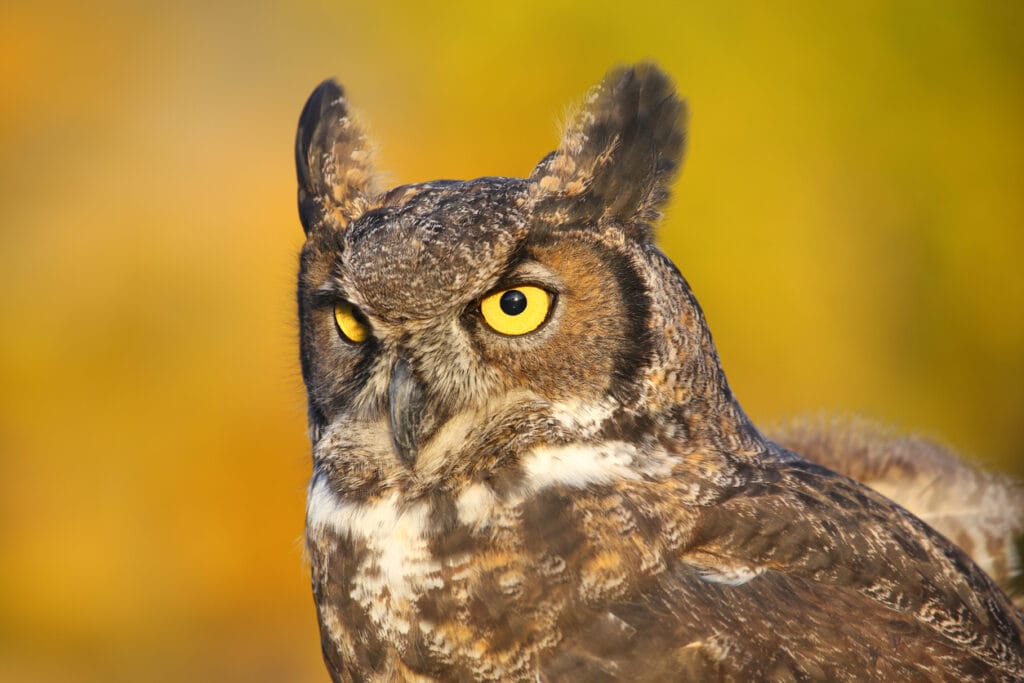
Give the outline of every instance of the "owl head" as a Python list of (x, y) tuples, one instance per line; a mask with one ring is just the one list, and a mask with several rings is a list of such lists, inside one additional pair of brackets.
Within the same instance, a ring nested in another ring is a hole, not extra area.
[(382, 189), (377, 186), (370, 145), (337, 83), (326, 81), (311, 95), (300, 118), (296, 147), (299, 209), (305, 234), (299, 283), (302, 371), (307, 386), (314, 455), (350, 491), (385, 486), (432, 486), (514, 470), (518, 455), (534, 446), (617, 439), (638, 444), (660, 433), (684, 449), (721, 448), (734, 453), (759, 451), (764, 445), (729, 391), (700, 308), (682, 276), (653, 243), (653, 230), (679, 168), (685, 144), (686, 107), (668, 78), (651, 64), (614, 70), (588, 94), (557, 146), (526, 178), (489, 177), (465, 181), (437, 181)]

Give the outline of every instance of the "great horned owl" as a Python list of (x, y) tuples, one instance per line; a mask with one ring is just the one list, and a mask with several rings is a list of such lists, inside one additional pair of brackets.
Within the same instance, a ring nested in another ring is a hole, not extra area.
[(747, 418), (728, 386), (700, 308), (683, 277), (653, 243), (652, 232), (683, 154), (686, 109), (663, 72), (648, 64), (613, 71), (589, 95), (556, 149), (528, 177), (429, 182), (378, 191), (365, 135), (351, 116), (340, 86), (327, 81), (313, 93), (300, 118), (296, 149), (301, 217), (306, 234), (299, 280), (302, 370), (307, 387), (314, 466), (307, 507), (307, 540), (324, 656), (333, 680), (647, 681), (682, 680), (1021, 680), (1024, 676), (1024, 616), (966, 554), (913, 515), (868, 487), (806, 460), (767, 439)]

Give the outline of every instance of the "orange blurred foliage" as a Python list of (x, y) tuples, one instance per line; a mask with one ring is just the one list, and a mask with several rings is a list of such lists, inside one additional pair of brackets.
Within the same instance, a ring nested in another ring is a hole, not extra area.
[(674, 74), (693, 111), (688, 161), (660, 236), (702, 301), (734, 389), (757, 422), (820, 409), (856, 411), (934, 435), (1006, 471), (1024, 475), (1024, 229), (1022, 193), (1024, 103), (1024, 4), (890, 2), (851, 3), (796, 2), (785, 15), (764, 3), (467, 3), (267, 3), (214, 7), (206, 3), (14, 2), (0, 8), (0, 469), (0, 679), (15, 681), (325, 680), (301, 543), (308, 456), (292, 291), (301, 233), (295, 210), (291, 136), (304, 98), (324, 76), (338, 75), (381, 143), (380, 161), (396, 182), (526, 172), (558, 139), (553, 121), (613, 64), (651, 57)]

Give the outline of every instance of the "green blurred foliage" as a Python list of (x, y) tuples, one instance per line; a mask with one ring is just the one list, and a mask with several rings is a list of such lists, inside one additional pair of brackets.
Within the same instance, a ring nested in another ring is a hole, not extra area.
[(702, 300), (734, 388), (757, 422), (823, 409), (855, 411), (930, 434), (1015, 475), (1024, 474), (1024, 306), (1022, 181), (1024, 100), (1024, 5), (1018, 2), (875, 2), (704, 3), (269, 3), (212, 7), (205, 3), (5, 3), (0, 10), (0, 513), (0, 679), (16, 681), (324, 680), (300, 540), (309, 463), (294, 322), (293, 281), (301, 234), (295, 212), (291, 141), (301, 104), (322, 77), (340, 76), (381, 144), (380, 162), (396, 182), (525, 172), (558, 141), (556, 121), (611, 64), (652, 57), (675, 76), (692, 109), (690, 153), (660, 237)]

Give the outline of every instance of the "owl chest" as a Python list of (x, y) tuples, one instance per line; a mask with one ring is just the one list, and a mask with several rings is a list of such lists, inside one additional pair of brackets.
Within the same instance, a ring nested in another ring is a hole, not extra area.
[[(319, 513), (311, 512), (308, 528), (314, 587), (325, 651), (334, 652), (343, 668), (357, 672), (378, 672), (398, 663), (422, 671), (450, 670), (453, 677), (468, 677), (483, 680), (514, 680), (525, 676), (539, 649), (553, 646), (558, 638), (553, 627), (559, 608), (558, 592), (538, 591), (536, 569), (511, 532), (496, 528), (482, 534), (467, 534), (463, 526), (446, 532), (431, 527), (429, 511), (412, 506), (400, 510), (387, 504), (386, 508), (354, 510), (339, 506), (328, 525)], [(479, 659), (485, 650), (495, 656)]]
[(308, 530), (311, 546), (315, 546), (314, 582), (319, 588), (318, 602), (322, 603), (322, 611), (335, 611), (339, 624), (370, 628), (371, 632), (390, 642), (403, 641), (416, 631), (420, 621), (418, 603), (429, 592), (442, 590), (445, 586), (440, 563), (432, 551), (424, 531), (425, 521), (421, 517), (426, 511), (410, 510), (399, 513), (388, 503), (382, 503), (383, 509), (340, 510), (333, 525), (318, 528), (312, 524)]

